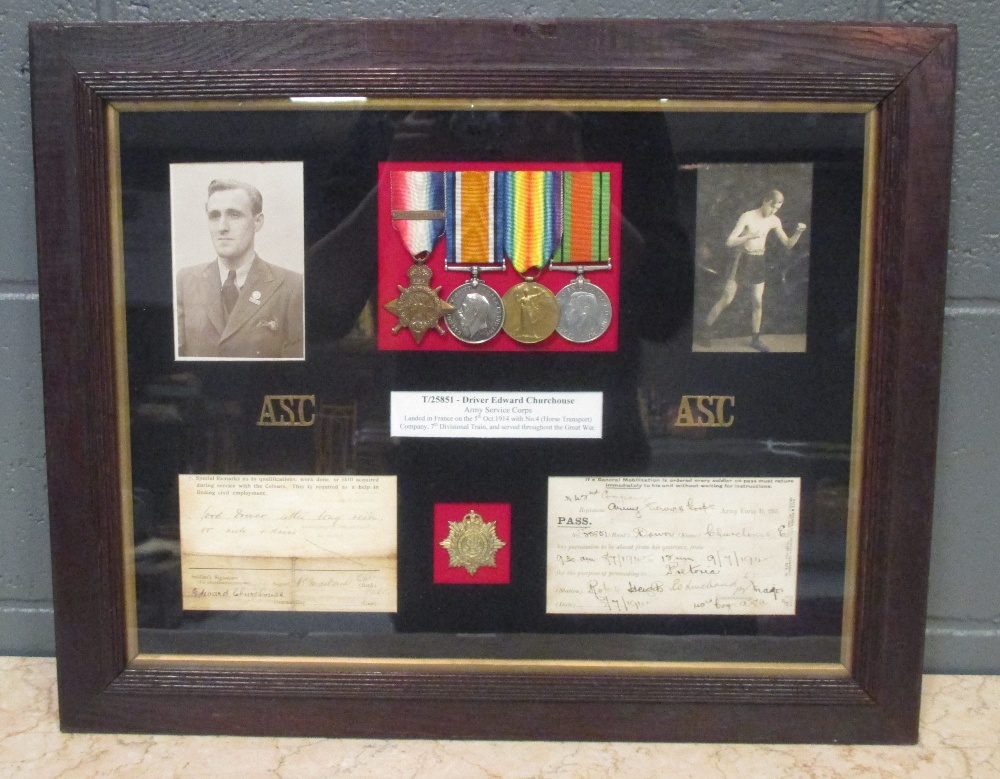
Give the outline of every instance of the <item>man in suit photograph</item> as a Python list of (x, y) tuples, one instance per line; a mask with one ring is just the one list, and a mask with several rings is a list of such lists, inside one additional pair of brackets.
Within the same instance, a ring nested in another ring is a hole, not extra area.
[(177, 358), (256, 359), (304, 359), (303, 304), (303, 275), (267, 261), (257, 254), (255, 242), (264, 225), (263, 198), (256, 186), (237, 179), (215, 179), (209, 184), (205, 209), (211, 241), (216, 257), (206, 262), (181, 268), (176, 279)]

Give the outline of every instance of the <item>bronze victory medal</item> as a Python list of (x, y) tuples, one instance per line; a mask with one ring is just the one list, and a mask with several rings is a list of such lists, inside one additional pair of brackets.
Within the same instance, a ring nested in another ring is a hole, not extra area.
[(506, 545), (496, 535), (496, 522), (487, 522), (473, 509), (466, 514), (461, 522), (449, 522), (449, 536), (438, 544), (449, 552), (449, 567), (464, 567), (470, 575), (474, 575), (480, 567), (496, 567), (496, 552)]
[(503, 329), (509, 336), (520, 343), (531, 344), (541, 342), (553, 334), (559, 322), (560, 312), (556, 297), (548, 288), (534, 281), (528, 280), (512, 287), (502, 296), (505, 314)]
[(395, 334), (405, 327), (410, 330), (418, 345), (427, 331), (433, 328), (443, 335), (444, 331), (439, 322), (442, 316), (453, 310), (453, 306), (439, 298), (440, 287), (431, 290), (429, 283), (432, 273), (424, 264), (415, 264), (406, 272), (412, 284), (407, 288), (397, 285), (400, 292), (399, 297), (385, 304), (385, 309), (398, 317), (399, 321), (391, 330)]

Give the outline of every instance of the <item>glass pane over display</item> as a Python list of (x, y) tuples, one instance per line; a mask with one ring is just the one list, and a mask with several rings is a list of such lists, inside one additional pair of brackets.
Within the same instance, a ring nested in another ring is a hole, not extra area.
[(511, 102), (493, 107), (366, 106), (286, 110), (219, 103), (196, 110), (117, 105), (132, 494), (129, 554), (134, 557), (134, 635), (140, 654), (606, 661), (841, 664), (850, 633), (845, 586), (853, 555), (852, 478), (857, 478), (858, 322), (866, 288), (866, 106), (733, 105), (664, 111), (650, 103), (532, 109)]

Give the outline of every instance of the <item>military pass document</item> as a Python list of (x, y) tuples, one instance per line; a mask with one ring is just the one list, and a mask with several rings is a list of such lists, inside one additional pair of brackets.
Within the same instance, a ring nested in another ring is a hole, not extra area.
[(305, 476), (179, 475), (179, 486), (183, 608), (197, 610), (395, 612), (397, 561), (395, 476)]
[(795, 614), (800, 490), (799, 478), (552, 477), (548, 481), (547, 613), (637, 615), (790, 615)]

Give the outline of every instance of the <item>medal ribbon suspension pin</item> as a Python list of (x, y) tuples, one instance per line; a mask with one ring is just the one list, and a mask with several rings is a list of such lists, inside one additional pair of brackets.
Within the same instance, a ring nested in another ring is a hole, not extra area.
[(540, 171), (510, 171), (497, 173), (503, 205), (504, 254), (524, 281), (510, 288), (503, 296), (505, 318), (503, 329), (513, 340), (526, 344), (540, 343), (555, 332), (559, 319), (559, 306), (555, 296), (548, 288), (535, 280), (549, 263), (562, 238), (562, 173), (544, 169)]
[(556, 330), (565, 339), (574, 343), (588, 343), (597, 339), (609, 329), (612, 316), (612, 303), (604, 290), (587, 280), (583, 274), (587, 271), (611, 269), (609, 240), (610, 232), (610, 173), (606, 171), (565, 171), (563, 175), (563, 226), (562, 239), (551, 264), (553, 270), (576, 271), (576, 278), (556, 294), (560, 314)]
[(425, 264), (444, 232), (445, 222), (444, 199), (444, 173), (437, 171), (391, 171), (390, 176), (390, 196), (393, 225), (415, 263), (407, 271), (410, 287), (398, 285), (399, 297), (385, 304), (385, 308), (400, 319), (392, 329), (394, 335), (404, 328), (409, 329), (416, 343), (420, 344), (427, 330), (434, 329), (444, 336), (440, 318), (454, 308), (439, 297), (441, 286), (433, 289), (429, 285), (433, 273)]
[(505, 319), (503, 303), (498, 293), (479, 278), (480, 273), (486, 271), (503, 271), (505, 267), (502, 238), (503, 230), (498, 228), (497, 215), (503, 211), (497, 208), (497, 175), (495, 171), (470, 170), (445, 172), (446, 252), (445, 269), (470, 272), (471, 279), (458, 287), (448, 296), (447, 303), (454, 309), (445, 315), (445, 323), (453, 335), (461, 341), (471, 344), (485, 343), (500, 332)]

